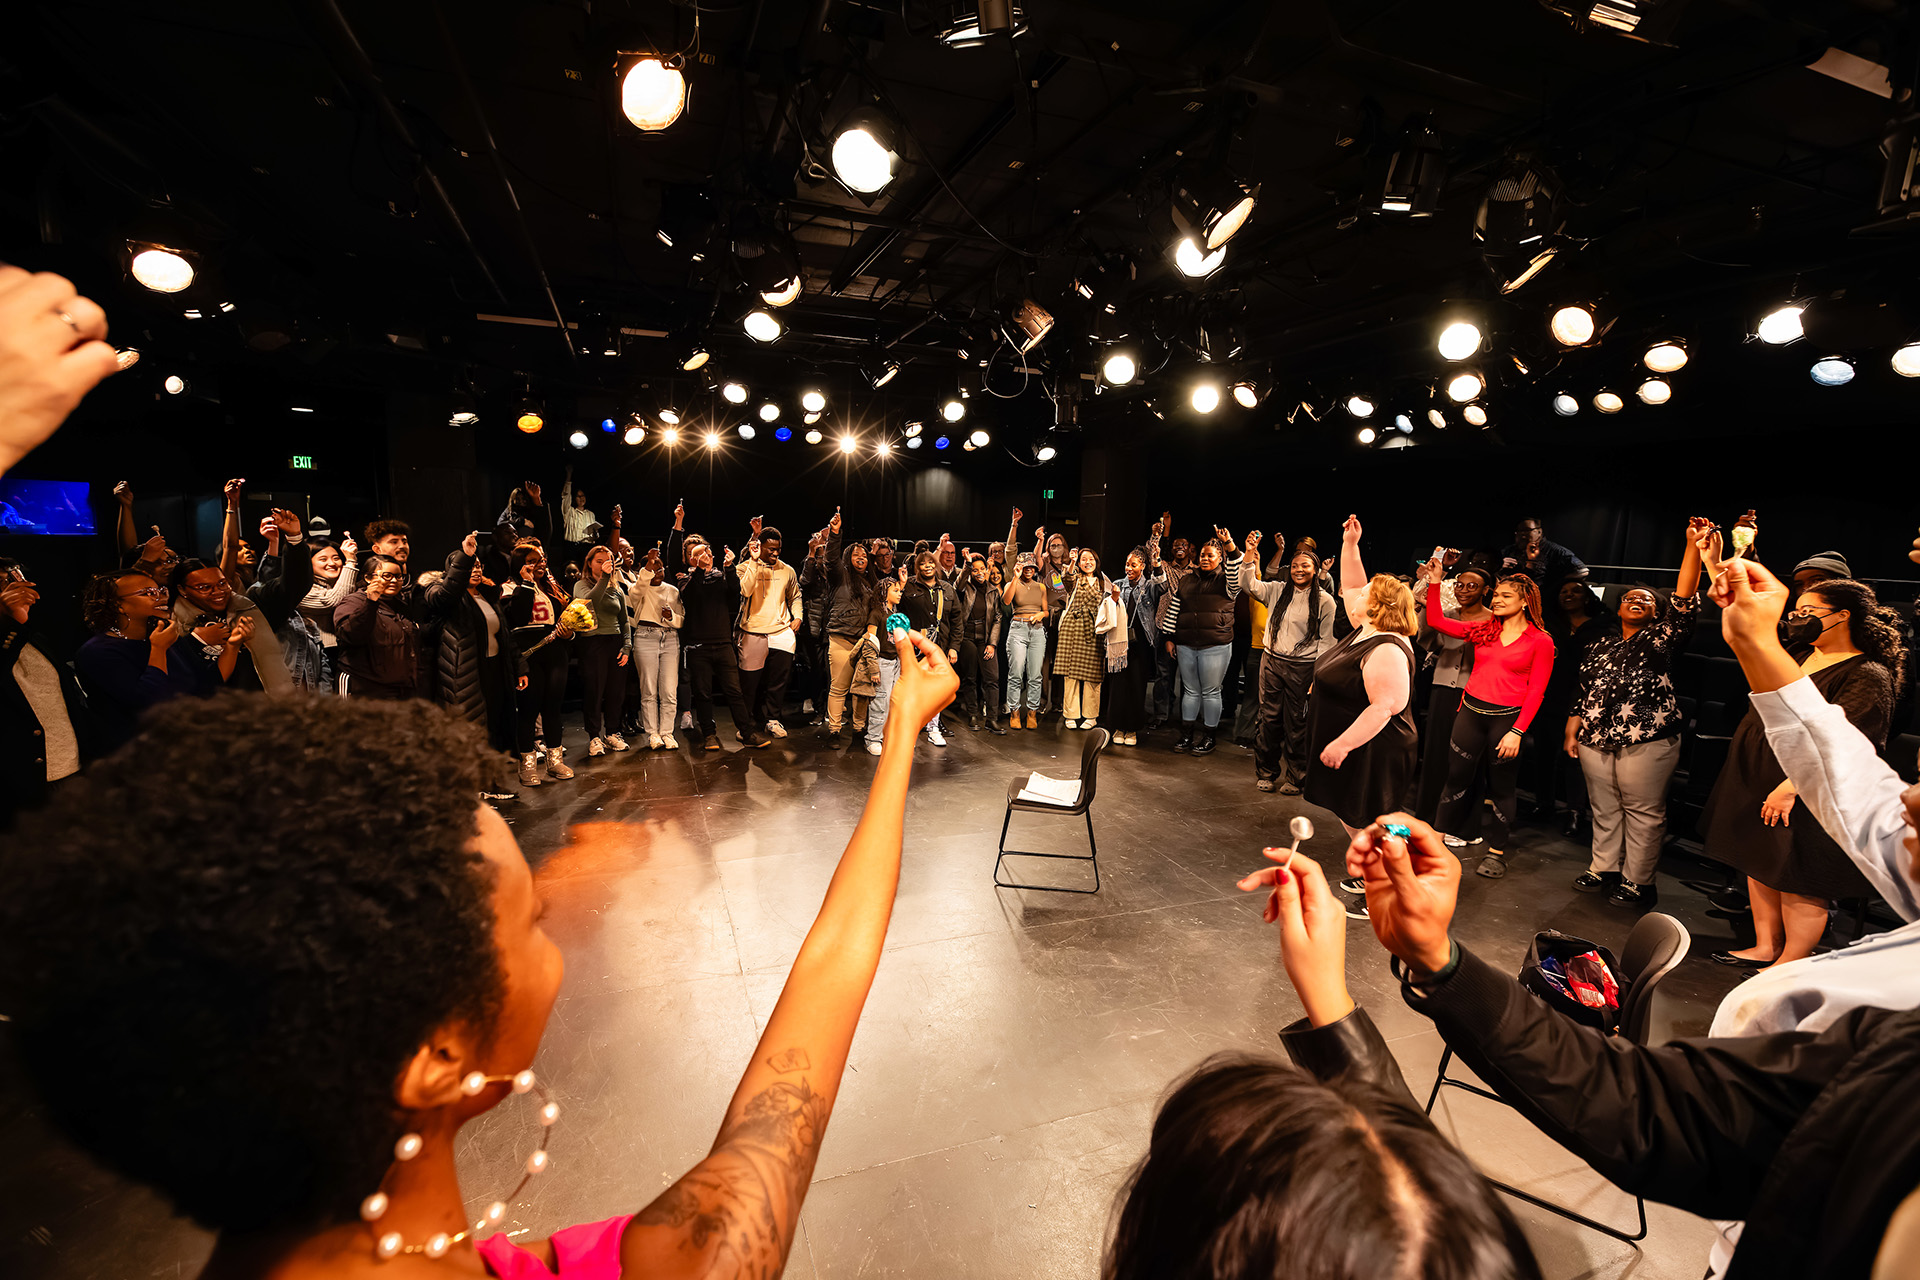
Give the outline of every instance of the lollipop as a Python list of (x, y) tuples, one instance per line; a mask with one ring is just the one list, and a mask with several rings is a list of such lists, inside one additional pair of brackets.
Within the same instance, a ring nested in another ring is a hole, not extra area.
[(1756, 512), (1750, 508), (1737, 522), (1731, 532), (1731, 538), (1734, 558), (1739, 558), (1749, 549), (1757, 535)]

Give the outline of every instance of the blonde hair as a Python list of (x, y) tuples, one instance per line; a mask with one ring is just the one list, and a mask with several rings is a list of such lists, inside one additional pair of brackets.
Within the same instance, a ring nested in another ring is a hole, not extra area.
[(1414, 597), (1408, 585), (1392, 575), (1376, 574), (1369, 582), (1366, 600), (1366, 611), (1368, 619), (1376, 629), (1411, 636), (1417, 634), (1418, 626), (1414, 619)]

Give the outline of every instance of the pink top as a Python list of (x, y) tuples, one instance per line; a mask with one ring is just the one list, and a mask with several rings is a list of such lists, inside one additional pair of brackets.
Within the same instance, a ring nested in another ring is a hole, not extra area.
[(1474, 643), (1474, 664), (1464, 692), (1488, 704), (1521, 708), (1513, 728), (1524, 734), (1543, 701), (1553, 667), (1554, 643), (1546, 632), (1530, 624), (1512, 643), (1501, 643), (1502, 624), (1496, 618), (1471, 624), (1443, 616), (1440, 584), (1429, 583), (1426, 622), (1436, 630)]
[(597, 1222), (571, 1226), (554, 1233), (550, 1238), (558, 1269), (550, 1272), (538, 1256), (512, 1243), (506, 1235), (498, 1233), (476, 1243), (475, 1249), (492, 1273), (501, 1280), (567, 1280), (618, 1280), (622, 1273), (620, 1251), (623, 1232), (633, 1215), (629, 1214)]

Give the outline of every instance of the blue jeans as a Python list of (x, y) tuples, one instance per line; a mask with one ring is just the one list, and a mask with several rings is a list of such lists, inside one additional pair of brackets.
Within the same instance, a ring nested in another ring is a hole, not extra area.
[(1196, 648), (1184, 645), (1177, 645), (1177, 660), (1182, 687), (1181, 714), (1183, 722), (1201, 721), (1205, 728), (1213, 729), (1218, 726), (1222, 713), (1222, 684), (1232, 653), (1231, 643)]
[(878, 663), (880, 678), (877, 691), (869, 704), (865, 735), (867, 742), (884, 745), (884, 733), (889, 711), (891, 690), (899, 676), (899, 660), (883, 651), (879, 657)]
[(1014, 621), (1010, 625), (1006, 646), (1007, 690), (1006, 705), (1010, 713), (1022, 706), (1021, 691), (1024, 686), (1025, 708), (1037, 711), (1042, 703), (1047, 636), (1045, 624)]

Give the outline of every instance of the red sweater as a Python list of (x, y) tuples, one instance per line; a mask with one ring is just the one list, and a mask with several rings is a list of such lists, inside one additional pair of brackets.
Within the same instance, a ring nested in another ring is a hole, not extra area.
[(1471, 624), (1444, 617), (1440, 584), (1429, 583), (1425, 621), (1437, 631), (1474, 643), (1474, 665), (1464, 692), (1493, 705), (1521, 707), (1514, 728), (1524, 734), (1543, 701), (1553, 667), (1554, 645), (1549, 634), (1530, 624), (1515, 641), (1503, 644), (1501, 638), (1502, 624), (1497, 618)]

